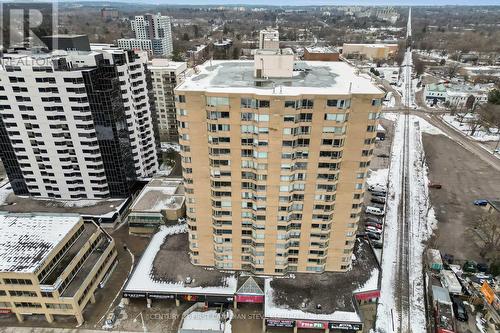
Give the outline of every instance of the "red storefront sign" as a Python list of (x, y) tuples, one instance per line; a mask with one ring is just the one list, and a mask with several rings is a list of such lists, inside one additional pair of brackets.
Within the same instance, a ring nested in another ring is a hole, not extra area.
[(11, 312), (11, 310), (9, 309), (0, 309), (0, 314), (10, 314)]
[(262, 295), (236, 295), (236, 301), (240, 303), (263, 303), (264, 301), (264, 296)]
[(380, 297), (380, 293), (381, 292), (378, 290), (373, 291), (363, 292), (355, 294), (355, 298), (358, 300), (366, 300)]
[(305, 321), (296, 321), (296, 326), (299, 328), (305, 328), (320, 329), (324, 329), (328, 328), (328, 324), (323, 322)]

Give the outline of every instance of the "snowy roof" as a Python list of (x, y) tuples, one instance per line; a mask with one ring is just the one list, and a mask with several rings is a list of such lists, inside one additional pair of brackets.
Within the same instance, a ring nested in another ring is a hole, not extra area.
[(128, 204), (128, 199), (80, 199), (76, 200), (46, 199), (34, 198), (22, 196), (17, 196), (13, 194), (6, 198), (4, 203), (0, 199), (0, 210), (15, 213), (27, 213), (34, 212), (74, 214), (80, 214), (84, 216), (103, 217), (103, 218), (112, 217), (117, 214), (117, 210), (121, 211), (124, 205)]
[(304, 61), (300, 63), (301, 70), (294, 70), (292, 78), (263, 78), (255, 79), (254, 74), (254, 61), (236, 60), (228, 61), (220, 60), (216, 61), (211, 60), (195, 68), (196, 73), (187, 79), (175, 89), (180, 92), (193, 91), (204, 91), (214, 93), (236, 93), (241, 94), (250, 93), (260, 95), (271, 95), (294, 96), (309, 94), (334, 95), (359, 94), (382, 94), (383, 92), (372, 83), (369, 78), (361, 77), (355, 73), (355, 69), (348, 64), (343, 62)]
[(306, 47), (307, 52), (312, 53), (338, 53), (338, 52), (335, 48), (331, 47), (322, 47), (316, 46), (314, 47)]
[(179, 209), (184, 203), (184, 189), (182, 186), (182, 181), (173, 179), (152, 179), (142, 190), (132, 205), (131, 210), (133, 212), (160, 212), (169, 209)]
[[(188, 243), (187, 227), (186, 223), (170, 226), (161, 226), (159, 231), (155, 234), (134, 270), (124, 290), (125, 293), (148, 292), (176, 294), (198, 294), (235, 295), (237, 284), (237, 279), (233, 274), (220, 272), (214, 269), (210, 270), (190, 263)], [(185, 282), (187, 277), (191, 278), (190, 284)]]
[(76, 214), (45, 214), (41, 213), (23, 214), (16, 214), (0, 212), (0, 272), (33, 273), (41, 265), (51, 252), (77, 224), (81, 222), (81, 217)]
[(355, 259), (351, 270), (347, 272), (327, 272), (319, 274), (311, 273), (296, 273), (290, 278), (270, 278), (265, 280), (265, 317), (302, 320), (317, 320), (355, 322), (361, 321), (356, 311), (353, 301), (353, 294), (366, 291), (379, 290), (378, 283), (379, 271), (376, 259), (366, 241), (357, 241), (354, 251)]

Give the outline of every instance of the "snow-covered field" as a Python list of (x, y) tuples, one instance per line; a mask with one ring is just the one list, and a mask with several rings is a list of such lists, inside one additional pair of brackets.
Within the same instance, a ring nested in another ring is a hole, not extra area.
[(471, 135), (472, 131), (470, 121), (474, 119), (474, 115), (469, 114), (463, 115), (463, 119), (464, 120), (460, 121), (460, 117), (447, 114), (447, 115), (442, 116), (442, 120), (450, 126), (466, 135), (477, 141), (485, 142), (486, 141), (495, 141), (499, 140), (500, 135), (499, 130), (494, 128), (486, 129), (478, 126), (474, 134), (475, 135)]
[[(428, 182), (427, 171), (421, 139), (421, 133), (424, 132), (435, 135), (442, 134), (440, 130), (434, 127), (421, 118), (414, 116), (410, 116), (409, 161), (410, 169), (408, 174), (410, 179), (409, 193), (410, 209), (408, 218), (410, 239), (410, 301), (411, 330), (415, 333), (426, 332), (426, 327), (423, 290), (422, 259), (424, 248), (424, 243), (431, 235), (436, 225), (436, 219), (428, 197)], [(376, 327), (379, 332), (391, 332), (399, 330), (398, 309), (396, 302), (396, 286), (398, 242), (400, 224), (398, 220), (399, 216), (399, 203), (402, 197), (401, 185), (403, 170), (402, 159), (404, 148), (404, 115), (391, 116), (396, 123), (391, 154), (391, 165), (388, 173), (389, 185), (384, 232), (384, 244), (382, 260), (382, 271), (381, 296), (379, 300)], [(367, 182), (379, 182), (383, 178), (376, 172)], [(408, 330), (407, 326), (401, 329)], [(378, 171), (381, 175), (384, 171)]]

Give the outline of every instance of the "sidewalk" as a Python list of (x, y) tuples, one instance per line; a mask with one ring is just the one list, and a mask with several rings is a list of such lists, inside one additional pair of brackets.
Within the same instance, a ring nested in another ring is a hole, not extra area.
[[(0, 327), (0, 333), (108, 333), (111, 331), (97, 330), (80, 329), (74, 328), (76, 329), (52, 328), (48, 328), (26, 327)], [(121, 331), (117, 330), (113, 330), (113, 332), (130, 333), (137, 333), (135, 332)]]

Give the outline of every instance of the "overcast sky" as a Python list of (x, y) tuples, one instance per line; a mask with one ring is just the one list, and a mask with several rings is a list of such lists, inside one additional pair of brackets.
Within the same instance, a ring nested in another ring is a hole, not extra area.
[[(201, 5), (224, 4), (236, 4), (259, 5), (297, 5), (301, 6), (314, 5), (365, 5), (369, 6), (378, 5), (383, 5), (404, 6), (411, 5), (415, 6), (422, 5), (472, 5), (476, 6), (481, 5), (500, 5), (500, 0), (442, 0), (438, 1), (434, 0), (387, 0), (383, 1), (371, 0), (338, 0), (334, 1), (318, 0), (275, 0), (271, 1), (267, 0), (108, 0), (108, 2), (127, 2), (151, 4), (178, 4)], [(94, 0), (84, 0), (87, 1), (96, 1)]]

